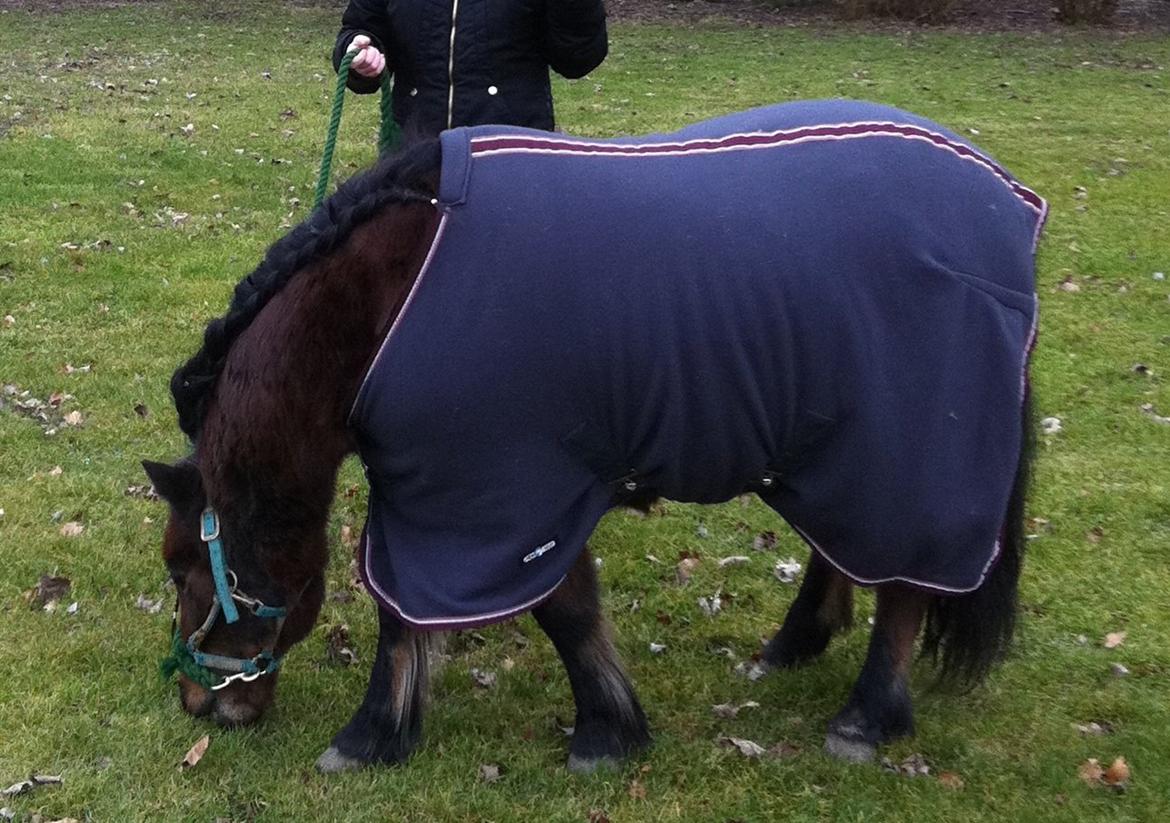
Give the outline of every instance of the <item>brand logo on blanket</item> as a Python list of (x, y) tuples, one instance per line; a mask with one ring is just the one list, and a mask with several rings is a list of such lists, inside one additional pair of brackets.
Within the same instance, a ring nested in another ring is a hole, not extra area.
[(553, 549), (556, 545), (556, 540), (551, 540), (546, 543), (538, 547), (526, 555), (522, 560), (523, 563), (528, 563), (537, 559)]

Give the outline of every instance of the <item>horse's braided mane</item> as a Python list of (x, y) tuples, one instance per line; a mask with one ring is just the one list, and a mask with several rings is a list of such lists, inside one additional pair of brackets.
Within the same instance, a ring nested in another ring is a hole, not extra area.
[(377, 215), (388, 204), (428, 201), (434, 196), (427, 188), (440, 166), (439, 140), (433, 138), (418, 143), (384, 159), (371, 169), (348, 180), (303, 222), (271, 246), (259, 266), (236, 285), (228, 311), (207, 325), (200, 350), (175, 372), (170, 385), (181, 428), (194, 443), (197, 439), (203, 424), (208, 402), (231, 346), (271, 299), (300, 271), (318, 257), (328, 254), (342, 244), (354, 230)]

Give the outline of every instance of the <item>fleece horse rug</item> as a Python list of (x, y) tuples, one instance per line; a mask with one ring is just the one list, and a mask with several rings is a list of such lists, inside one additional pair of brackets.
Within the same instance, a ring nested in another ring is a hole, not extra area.
[(673, 500), (712, 503), (755, 491), (835, 568), (861, 584), (901, 582), (943, 594), (977, 589), (995, 562), (1023, 439), (1021, 407), (1036, 319), (1033, 258), (1046, 202), (968, 142), (930, 121), (887, 107), (846, 100), (767, 106), (651, 137), (589, 140), (493, 125), (443, 133), (439, 227), (421, 273), (366, 376), (350, 416), (370, 482), (370, 505), (361, 554), (362, 574), (378, 602), (418, 629), (453, 629), (499, 621), (540, 604), (564, 578), (601, 516), (626, 494), (648, 490)]

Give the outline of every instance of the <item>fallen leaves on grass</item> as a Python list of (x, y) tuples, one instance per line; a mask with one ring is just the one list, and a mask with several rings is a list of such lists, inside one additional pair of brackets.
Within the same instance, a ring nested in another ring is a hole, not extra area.
[(80, 536), (85, 531), (85, 526), (81, 523), (77, 521), (70, 521), (63, 524), (60, 529), (60, 535), (70, 538)]
[(164, 602), (161, 598), (156, 600), (151, 600), (143, 594), (139, 594), (136, 600), (135, 607), (141, 611), (151, 614), (156, 614), (160, 613)]
[(720, 718), (729, 719), (735, 718), (741, 710), (749, 708), (757, 708), (760, 704), (755, 701), (747, 701), (738, 705), (727, 703), (713, 705), (711, 708), (713, 714)]
[(331, 626), (326, 633), (326, 654), (328, 661), (336, 665), (346, 666), (355, 665), (358, 661), (357, 655), (352, 648), (348, 625), (343, 623)]
[(637, 779), (631, 781), (628, 787), (627, 792), (630, 797), (635, 800), (644, 800), (646, 797), (646, 789), (643, 783)]
[(131, 484), (125, 489), (124, 494), (129, 497), (154, 501), (159, 499), (157, 492), (151, 484)]
[(1043, 433), (1050, 435), (1061, 432), (1063, 427), (1061, 419), (1056, 417), (1046, 417), (1041, 420), (1041, 428)]
[(1163, 425), (1170, 425), (1170, 416), (1164, 416), (1157, 413), (1152, 403), (1145, 403), (1140, 406), (1140, 410), (1154, 422)]
[(965, 786), (965, 782), (959, 774), (949, 771), (945, 771), (939, 773), (937, 778), (940, 784), (949, 789), (957, 791), (962, 790)]
[(676, 582), (680, 585), (685, 585), (690, 579), (694, 571), (698, 566), (700, 561), (698, 557), (692, 555), (682, 556), (676, 567)]
[(771, 758), (782, 759), (793, 756), (801, 751), (799, 747), (786, 741), (782, 741), (768, 748), (764, 747), (752, 740), (728, 736), (721, 736), (715, 740), (720, 745), (727, 748), (734, 748), (743, 756), (749, 759)]
[(190, 748), (183, 758), (179, 765), (179, 770), (184, 770), (192, 768), (198, 764), (206, 753), (210, 743), (210, 739), (209, 735), (204, 735)]
[(661, 654), (665, 651), (667, 647), (665, 644), (650, 642), (649, 645), (649, 650), (652, 654), (657, 655)]
[(1119, 631), (1117, 632), (1111, 632), (1106, 634), (1103, 643), (1104, 648), (1109, 649), (1113, 649), (1119, 647), (1124, 644), (1127, 634), (1125, 631)]
[(775, 565), (773, 571), (774, 576), (782, 583), (793, 583), (802, 570), (802, 565), (794, 558), (789, 557), (784, 559), (778, 560)]
[(722, 610), (722, 594), (721, 590), (717, 590), (711, 597), (702, 596), (698, 598), (697, 603), (701, 611), (709, 617), (713, 617)]
[(1078, 778), (1087, 784), (1094, 785), (1101, 783), (1103, 781), (1104, 771), (1096, 758), (1089, 758), (1078, 768)]
[(1114, 733), (1113, 725), (1107, 722), (1103, 723), (1099, 723), (1094, 721), (1085, 724), (1075, 723), (1071, 723), (1072, 727), (1082, 735), (1087, 736), (1101, 736)]
[(745, 564), (750, 562), (750, 558), (747, 556), (738, 555), (721, 558), (718, 562), (719, 567), (735, 566)]
[(495, 687), (497, 683), (497, 676), (495, 672), (473, 668), (470, 671), (470, 675), (476, 686), (485, 689), (490, 689)]
[(502, 775), (501, 767), (498, 764), (490, 763), (479, 764), (478, 773), (478, 777), (481, 781), (489, 784), (494, 783), (500, 780)]
[(896, 764), (884, 756), (881, 760), (881, 765), (884, 770), (907, 777), (928, 776), (930, 772), (930, 767), (923, 755), (917, 753), (913, 753), (900, 762)]
[(18, 782), (1, 791), (0, 789), (0, 795), (7, 797), (13, 797), (24, 794), (42, 786), (49, 786), (60, 785), (63, 781), (62, 776), (50, 775), (40, 775), (34, 774), (27, 779)]
[(23, 594), (25, 599), (33, 609), (39, 608), (47, 610), (52, 610), (60, 600), (64, 598), (71, 590), (71, 580), (66, 577), (49, 575), (45, 574), (40, 577), (36, 586)]
[(5, 384), (0, 392), (0, 411), (8, 410), (17, 415), (31, 419), (39, 425), (46, 436), (56, 435), (61, 427), (67, 425), (81, 425), (81, 412), (63, 412), (62, 407), (75, 398), (70, 393), (54, 392), (46, 399), (37, 398), (28, 390), (22, 390), (17, 384)]
[(765, 531), (756, 535), (753, 541), (753, 550), (758, 551), (768, 551), (774, 548), (777, 543), (777, 537), (774, 531)]

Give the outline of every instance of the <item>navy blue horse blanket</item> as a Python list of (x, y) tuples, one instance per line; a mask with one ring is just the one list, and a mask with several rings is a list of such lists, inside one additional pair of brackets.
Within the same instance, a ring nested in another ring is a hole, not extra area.
[(498, 621), (535, 606), (561, 582), (599, 520), (625, 489), (645, 487), (677, 501), (719, 502), (753, 490), (830, 562), (861, 584), (901, 581), (948, 594), (976, 589), (993, 563), (1022, 447), (1021, 403), (1035, 322), (1034, 252), (1047, 204), (986, 155), (950, 131), (907, 112), (855, 101), (822, 101), (772, 106), (692, 125), (672, 134), (594, 141), (511, 127), (466, 127), (443, 133), (439, 228), (417, 281), (366, 376), (351, 415), (371, 486), (362, 562), (366, 584), (380, 603), (417, 628), (452, 628)]

